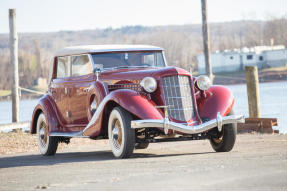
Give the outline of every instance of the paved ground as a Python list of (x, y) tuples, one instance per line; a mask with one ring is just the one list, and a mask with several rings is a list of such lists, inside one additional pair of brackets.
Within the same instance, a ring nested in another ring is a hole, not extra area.
[(208, 141), (199, 141), (164, 143), (160, 143), (152, 144), (147, 150), (136, 150), (133, 158), (124, 160), (115, 160), (109, 150), (108, 146), (102, 141), (95, 141), (94, 144), (77, 145), (66, 147), (53, 157), (43, 157), (34, 152), (30, 153), (11, 155), (0, 155), (0, 190), (37, 190), (41, 189), (54, 190), (129, 190), (133, 191), (150, 190), (269, 190), (287, 190), (287, 135), (239, 135), (236, 145), (232, 152), (226, 153), (214, 153)]

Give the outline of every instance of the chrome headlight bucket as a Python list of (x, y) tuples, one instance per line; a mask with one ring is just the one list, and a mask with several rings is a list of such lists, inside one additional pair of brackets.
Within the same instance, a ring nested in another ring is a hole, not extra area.
[(142, 79), (140, 83), (140, 84), (146, 92), (150, 93), (154, 92), (157, 88), (157, 84), (156, 80), (152, 77), (146, 77)]
[(201, 90), (204, 91), (208, 89), (209, 89), (209, 88), (211, 85), (211, 81), (209, 77), (204, 75), (202, 75), (198, 77), (196, 83), (197, 87)]

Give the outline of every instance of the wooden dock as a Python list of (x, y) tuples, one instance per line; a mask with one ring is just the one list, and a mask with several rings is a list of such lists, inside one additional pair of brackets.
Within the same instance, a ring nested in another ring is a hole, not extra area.
[(245, 123), (239, 123), (238, 126), (238, 133), (246, 133), (255, 132), (272, 134), (275, 133), (279, 133), (279, 130), (275, 130), (274, 131), (273, 126), (278, 126), (278, 123), (277, 118), (246, 118), (245, 121)]

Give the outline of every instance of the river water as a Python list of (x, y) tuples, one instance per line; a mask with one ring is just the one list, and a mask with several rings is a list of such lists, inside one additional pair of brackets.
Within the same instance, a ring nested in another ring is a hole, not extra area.
[[(274, 128), (280, 130), (280, 133), (287, 133), (287, 81), (285, 82), (281, 82), (263, 83), (259, 84), (260, 94), (261, 116), (268, 118), (278, 118), (279, 126)], [(238, 114), (243, 114), (248, 118), (248, 104), (246, 88), (246, 84), (241, 84), (239, 85), (230, 85), (228, 86), (232, 91), (235, 97), (235, 102), (234, 111)], [(36, 98), (32, 100), (20, 100), (20, 111), (19, 113), (20, 121), (30, 121), (32, 114), (34, 108), (38, 101)], [(4, 101), (0, 103), (0, 124), (6, 123), (10, 123), (12, 119), (11, 114), (11, 101)]]

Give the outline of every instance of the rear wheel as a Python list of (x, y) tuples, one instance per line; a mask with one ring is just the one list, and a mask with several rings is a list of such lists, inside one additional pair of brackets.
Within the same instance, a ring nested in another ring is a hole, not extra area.
[(121, 107), (115, 107), (112, 111), (110, 115), (108, 125), (109, 143), (114, 156), (117, 158), (129, 158), (132, 154), (134, 149), (135, 141), (135, 130), (131, 128), (131, 122), (132, 118), (130, 113), (125, 110)]
[(51, 137), (48, 135), (49, 133), (48, 125), (46, 121), (45, 115), (42, 113), (41, 113), (38, 118), (37, 123), (37, 129), (38, 145), (41, 154), (46, 156), (53, 155), (55, 154), (58, 146), (58, 141), (57, 137)]
[[(211, 138), (210, 141), (211, 144), (213, 148), (216, 152), (226, 152), (231, 151), (234, 145), (236, 140), (237, 128), (237, 123), (231, 123), (233, 124), (229, 124), (223, 125), (222, 130), (221, 132), (216, 131), (216, 136)], [(232, 109), (228, 115), (233, 115), (234, 113)]]

